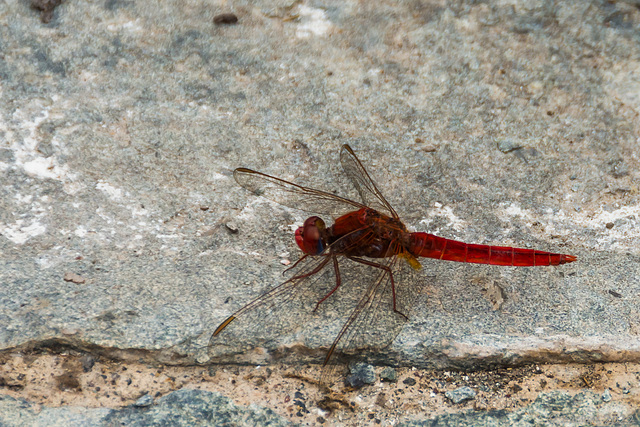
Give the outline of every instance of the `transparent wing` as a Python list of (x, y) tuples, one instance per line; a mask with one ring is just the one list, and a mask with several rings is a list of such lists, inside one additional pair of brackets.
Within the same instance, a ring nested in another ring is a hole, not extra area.
[(210, 354), (215, 357), (256, 347), (272, 341), (279, 335), (293, 333), (308, 322), (320, 301), (337, 286), (334, 264), (343, 258), (333, 250), (336, 246), (341, 247), (348, 234), (330, 245), (322, 254), (315, 256), (306, 255), (295, 264), (295, 275), (290, 279), (268, 291), (238, 310), (218, 326), (209, 342)]
[(315, 213), (326, 214), (337, 217), (351, 211), (357, 210), (366, 206), (357, 202), (322, 191), (302, 186), (259, 172), (244, 168), (234, 169), (234, 178), (238, 184), (257, 195), (263, 196), (278, 203), (292, 208)]
[[(281, 334), (292, 334), (309, 322), (321, 300), (332, 293), (319, 307), (317, 314), (322, 313), (332, 318), (345, 319), (326, 356), (321, 382), (327, 385), (333, 383), (346, 359), (360, 352), (377, 352), (391, 343), (405, 324), (420, 293), (417, 287), (420, 281), (408, 279), (396, 271), (403, 260), (398, 256), (372, 260), (340, 256), (330, 253), (328, 248), (323, 255), (304, 257), (296, 268), (295, 276), (257, 298), (237, 311), (219, 326), (210, 340), (210, 354), (214, 357), (242, 353), (246, 350), (267, 344)], [(341, 285), (333, 294), (336, 284), (336, 273), (333, 260), (340, 261), (338, 267)], [(328, 327), (324, 319), (316, 319), (322, 328)], [(397, 246), (391, 250), (400, 250)]]
[(331, 290), (333, 285), (332, 278), (333, 268), (325, 268), (327, 264), (331, 265), (329, 256), (308, 256), (299, 262), (297, 275), (255, 299), (237, 311), (218, 327), (209, 341), (209, 352), (214, 357), (235, 352), (243, 352), (249, 349), (267, 344), (282, 334), (295, 332), (297, 328), (305, 324), (311, 316), (316, 301)]
[(398, 215), (390, 204), (384, 197), (370, 176), (349, 145), (344, 144), (342, 148), (340, 156), (342, 166), (345, 173), (351, 181), (360, 195), (363, 203), (364, 204), (378, 211), (394, 218), (398, 218)]
[[(359, 353), (376, 352), (390, 345), (400, 332), (412, 313), (412, 309), (421, 293), (418, 287), (419, 281), (409, 277), (416, 272), (406, 266), (397, 266), (403, 262), (398, 255), (380, 260), (374, 260), (379, 267), (369, 266), (376, 271), (366, 277), (370, 278), (364, 285), (365, 289), (360, 293), (361, 297), (351, 312), (327, 354), (321, 380), (324, 384), (329, 385), (337, 379), (340, 368), (348, 358)], [(397, 267), (405, 267), (401, 274), (397, 274), (401, 269)], [(392, 289), (392, 276), (394, 285), (395, 289)]]

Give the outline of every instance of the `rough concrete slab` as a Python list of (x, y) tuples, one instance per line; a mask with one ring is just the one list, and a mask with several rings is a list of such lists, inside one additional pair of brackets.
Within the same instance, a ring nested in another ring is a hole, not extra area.
[(181, 390), (168, 394), (149, 406), (131, 406), (119, 409), (66, 407), (60, 408), (43, 408), (25, 401), (5, 396), (0, 396), (0, 420), (4, 426), (62, 426), (115, 425), (140, 426), (157, 425), (185, 426), (232, 425), (286, 426), (291, 424), (268, 409), (253, 407), (246, 408), (235, 405), (227, 398), (219, 394), (197, 390)]
[[(198, 391), (224, 395), (244, 414), (255, 413), (260, 408), (268, 408), (289, 422), (302, 425), (392, 425), (439, 420), (455, 425), (464, 421), (479, 423), (502, 422), (507, 424), (520, 417), (525, 421), (535, 419), (546, 425), (584, 424), (583, 419), (594, 425), (617, 425), (637, 419), (640, 405), (640, 364), (614, 363), (530, 365), (517, 368), (505, 367), (479, 371), (428, 370), (415, 368), (368, 367), (375, 376), (359, 389), (335, 387), (332, 393), (316, 384), (321, 367), (317, 365), (270, 364), (266, 366), (234, 365), (182, 366), (113, 360), (71, 350), (54, 353), (7, 352), (0, 355), (0, 382), (2, 394), (12, 398), (0, 405), (0, 420), (16, 420), (15, 405), (24, 406), (24, 420), (70, 419), (84, 408), (83, 416), (97, 416), (96, 424), (105, 417), (135, 416), (148, 421), (168, 412), (176, 418), (181, 412), (178, 404), (167, 405), (165, 398), (177, 390), (183, 390), (182, 399), (170, 398), (169, 402), (184, 401), (183, 416), (188, 419), (193, 418), (194, 407), (222, 413), (236, 410), (225, 400), (192, 393)], [(466, 398), (460, 400), (453, 398), (465, 389)], [(102, 407), (102, 412), (89, 410)]]
[(548, 393), (543, 393), (531, 405), (516, 411), (472, 411), (456, 414), (439, 416), (431, 419), (398, 424), (402, 426), (517, 426), (540, 425), (556, 425), (575, 426), (587, 424), (601, 426), (613, 425), (628, 426), (635, 426), (640, 421), (638, 412), (625, 416), (620, 416), (618, 409), (611, 406), (602, 401), (601, 396), (591, 392), (585, 392), (572, 396), (566, 393), (557, 391)]
[[(236, 355), (232, 348), (212, 359), (205, 348), (216, 325), (244, 303), (282, 280), (283, 263), (298, 258), (291, 231), (308, 215), (251, 196), (234, 184), (230, 171), (242, 165), (355, 198), (340, 174), (337, 151), (342, 143), (351, 144), (409, 227), (471, 242), (524, 246), (578, 255), (579, 262), (557, 268), (521, 269), (424, 261), (424, 294), (411, 319), (389, 350), (364, 352), (374, 362), (442, 368), (481, 368), (529, 363), (631, 361), (640, 359), (639, 320), (638, 214), (639, 10), (635, 2), (417, 2), (364, 4), (357, 2), (64, 2), (45, 24), (27, 2), (7, 1), (0, 11), (0, 171), (2, 178), (0, 205), (0, 345), (3, 349), (49, 347), (60, 343), (114, 357), (180, 364), (238, 361), (319, 361), (341, 325), (333, 316), (319, 317), (304, 328), (267, 345), (267, 352)], [(235, 25), (215, 25), (214, 16), (230, 11), (239, 18)], [(495, 303), (496, 289), (504, 302)]]
[[(0, 396), (0, 421), (7, 426), (41, 425), (46, 426), (123, 425), (132, 426), (163, 425), (181, 426), (238, 425), (280, 426), (301, 424), (287, 422), (269, 410), (252, 405), (248, 408), (235, 405), (227, 398), (218, 393), (187, 389), (170, 393), (148, 406), (138, 407), (134, 405), (119, 409), (93, 408), (43, 408), (20, 399), (15, 399), (8, 396)], [(638, 411), (630, 413), (618, 405), (604, 402), (600, 395), (587, 391), (573, 395), (563, 392), (555, 391), (541, 394), (536, 401), (521, 409), (514, 411), (485, 411), (471, 410), (458, 413), (418, 419), (397, 424), (401, 426), (509, 426), (554, 425), (576, 426), (587, 424), (597, 426), (617, 425), (622, 426), (636, 426), (640, 420)]]

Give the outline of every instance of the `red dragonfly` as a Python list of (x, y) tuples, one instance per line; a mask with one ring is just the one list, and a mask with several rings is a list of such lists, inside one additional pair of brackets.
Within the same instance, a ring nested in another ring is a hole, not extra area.
[[(295, 319), (282, 323), (282, 319), (300, 308), (289, 308), (305, 305), (313, 313), (345, 284), (359, 284), (361, 295), (326, 354), (323, 365), (334, 364), (336, 354), (371, 347), (377, 348), (390, 344), (408, 318), (409, 311), (419, 291), (416, 281), (404, 282), (397, 280), (399, 259), (417, 271), (421, 266), (417, 258), (422, 257), (461, 262), (507, 266), (544, 266), (565, 264), (576, 260), (575, 256), (522, 248), (469, 244), (421, 232), (409, 232), (394, 209), (384, 197), (351, 148), (344, 144), (340, 157), (343, 169), (363, 201), (357, 202), (322, 191), (297, 185), (275, 177), (244, 168), (234, 170), (234, 179), (244, 188), (286, 206), (311, 212), (327, 214), (336, 218), (334, 224), (328, 227), (320, 217), (311, 215), (295, 233), (295, 241), (304, 254), (291, 268), (297, 268), (297, 274), (244, 306), (219, 325), (211, 337), (210, 346), (217, 344), (216, 337), (237, 319), (241, 319), (238, 333), (263, 335), (273, 330), (277, 323), (284, 329), (301, 324)], [(369, 271), (365, 274), (351, 271), (355, 265)]]

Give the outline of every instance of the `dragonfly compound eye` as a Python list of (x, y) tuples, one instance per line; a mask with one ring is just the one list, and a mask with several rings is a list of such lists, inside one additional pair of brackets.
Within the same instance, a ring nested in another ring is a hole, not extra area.
[(300, 227), (296, 230), (295, 235), (296, 242), (300, 248), (305, 254), (314, 255), (320, 254), (324, 249), (322, 234), (326, 228), (325, 224), (321, 218), (314, 216), (307, 219), (302, 227)]

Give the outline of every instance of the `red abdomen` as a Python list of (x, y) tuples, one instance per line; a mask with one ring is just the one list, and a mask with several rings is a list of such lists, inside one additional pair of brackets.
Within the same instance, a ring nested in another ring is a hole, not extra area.
[(440, 237), (430, 234), (418, 232), (410, 234), (408, 249), (415, 257), (425, 257), (452, 261), (485, 264), (511, 266), (541, 266), (565, 264), (577, 260), (575, 256), (528, 249), (486, 245), (470, 244)]

